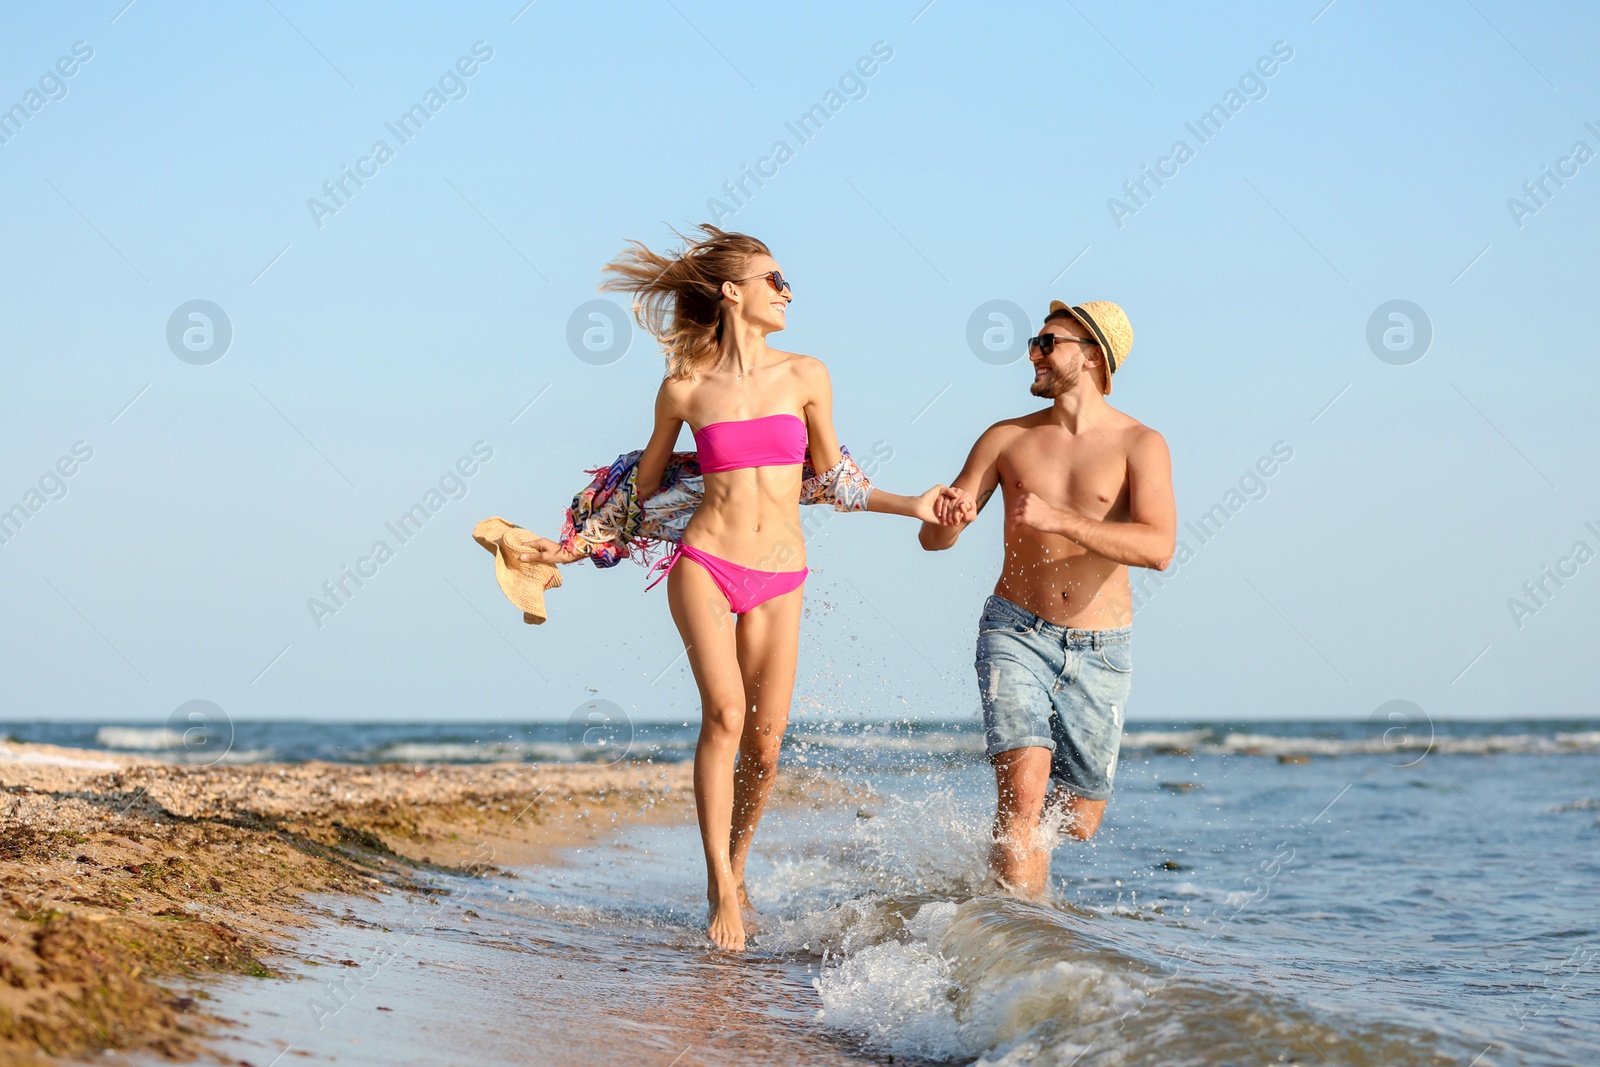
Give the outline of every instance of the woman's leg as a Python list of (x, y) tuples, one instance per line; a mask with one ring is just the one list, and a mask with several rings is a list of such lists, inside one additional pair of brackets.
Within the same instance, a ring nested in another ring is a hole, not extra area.
[(729, 845), (734, 804), (734, 766), (745, 718), (744, 687), (740, 671), (734, 621), (725, 598), (706, 570), (685, 556), (674, 564), (667, 582), (668, 601), (698, 687), (702, 704), (702, 724), (696, 749), (693, 778), (698, 818), (707, 865), (709, 914), (707, 936), (720, 948), (738, 952), (744, 948), (745, 936), (737, 894), (738, 882), (730, 863)]
[(737, 629), (737, 653), (744, 686), (744, 705), (746, 709), (735, 776), (730, 859), (742, 907), (750, 907), (745, 888), (745, 867), (754, 833), (775, 780), (779, 751), (790, 710), (796, 670), (803, 587), (765, 602), (741, 616)]

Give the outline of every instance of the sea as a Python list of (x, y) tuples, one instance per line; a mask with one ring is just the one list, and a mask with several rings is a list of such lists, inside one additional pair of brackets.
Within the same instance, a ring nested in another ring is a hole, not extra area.
[[(1600, 725), (1595, 721), (1161, 723), (1129, 727), (1105, 820), (1092, 841), (1062, 840), (1053, 853), (1050, 899), (1029, 903), (994, 893), (984, 875), (995, 788), (975, 722), (795, 722), (785, 740), (784, 765), (841, 785), (819, 802), (777, 804), (760, 825), (748, 885), (762, 917), (748, 953), (734, 958), (704, 942), (704, 865), (690, 816), (628, 822), (552, 865), (471, 878), (433, 872), (433, 893), (320, 900), (324, 915), (288, 955), (285, 979), (229, 978), (211, 985), (205, 1009), (237, 1021), (220, 1038), (219, 1063), (592, 1064), (1200, 1065), (1563, 1065), (1600, 1063)], [(173, 726), (91, 723), (0, 726), (14, 739), (198, 760), (671, 762), (692, 759), (696, 725), (612, 721), (601, 715), (555, 724), (238, 723), (202, 741)]]

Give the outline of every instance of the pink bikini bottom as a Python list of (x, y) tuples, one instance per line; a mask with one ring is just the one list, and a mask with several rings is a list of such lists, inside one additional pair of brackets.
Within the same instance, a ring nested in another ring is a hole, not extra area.
[(662, 580), (680, 558), (687, 558), (704, 568), (727, 600), (732, 614), (744, 614), (768, 600), (792, 591), (803, 584), (808, 574), (808, 569), (774, 572), (757, 570), (732, 563), (692, 546), (679, 544), (656, 567), (661, 573), (646, 589), (652, 588)]

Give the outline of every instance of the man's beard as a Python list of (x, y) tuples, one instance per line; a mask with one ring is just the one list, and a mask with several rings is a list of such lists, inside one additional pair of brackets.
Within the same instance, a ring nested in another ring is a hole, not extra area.
[(1031, 395), (1052, 399), (1071, 391), (1077, 386), (1078, 374), (1074, 373), (1070, 374), (1047, 367), (1045, 376), (1034, 381), (1030, 389)]

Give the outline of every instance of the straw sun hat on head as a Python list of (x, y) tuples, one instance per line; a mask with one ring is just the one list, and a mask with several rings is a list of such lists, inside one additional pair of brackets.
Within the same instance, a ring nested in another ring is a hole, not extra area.
[(495, 555), (496, 578), (502, 591), (511, 602), (524, 613), (524, 623), (541, 624), (546, 620), (545, 589), (559, 587), (562, 583), (559, 570), (551, 564), (521, 561), (518, 557), (523, 546), (534, 539), (535, 535), (498, 517), (481, 521), (472, 532), (474, 540)]
[(1112, 387), (1112, 376), (1124, 363), (1133, 342), (1133, 332), (1126, 314), (1119, 305), (1106, 301), (1089, 301), (1079, 305), (1071, 305), (1059, 300), (1052, 300), (1049, 314), (1060, 312), (1069, 314), (1085, 327), (1097, 342), (1105, 356), (1108, 371), (1105, 377), (1104, 394), (1110, 394)]

